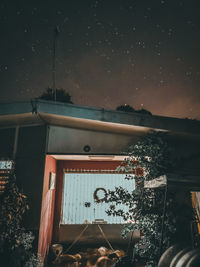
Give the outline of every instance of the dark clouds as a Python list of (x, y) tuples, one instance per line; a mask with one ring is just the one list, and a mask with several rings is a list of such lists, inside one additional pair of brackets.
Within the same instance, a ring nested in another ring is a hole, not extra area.
[(169, 116), (200, 118), (200, 55), (199, 51), (200, 43), (200, 5), (198, 1), (192, 0), (173, 1), (167, 0), (155, 0), (143, 1), (123, 0), (45, 1), (21, 1), (17, 2), (9, 0), (1, 2), (1, 48), (0, 54), (1, 60), (0, 67), (1, 90), (0, 95), (1, 101), (22, 100), (33, 98), (41, 94), (44, 89), (52, 84), (52, 49), (53, 29), (59, 24), (60, 30), (57, 43), (56, 58), (56, 84), (70, 92), (74, 103), (84, 105), (95, 106), (114, 109), (119, 105), (126, 103), (136, 108), (147, 108), (154, 114)]

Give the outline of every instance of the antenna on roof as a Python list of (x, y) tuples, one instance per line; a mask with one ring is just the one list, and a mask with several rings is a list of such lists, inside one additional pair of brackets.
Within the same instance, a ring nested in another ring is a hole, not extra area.
[(53, 95), (54, 93), (54, 99), (56, 102), (56, 52), (57, 42), (58, 36), (61, 30), (61, 29), (68, 20), (68, 17), (66, 17), (60, 27), (58, 24), (54, 29), (53, 34), (53, 46), (52, 63), (52, 97)]
[(52, 96), (54, 93), (54, 99), (56, 102), (56, 51), (57, 41), (58, 35), (60, 31), (59, 26), (56, 26), (54, 30), (53, 41), (53, 50), (52, 67)]

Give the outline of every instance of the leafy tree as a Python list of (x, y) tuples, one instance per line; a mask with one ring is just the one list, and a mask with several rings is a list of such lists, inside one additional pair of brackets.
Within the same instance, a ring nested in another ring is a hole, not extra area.
[(141, 114), (151, 115), (153, 114), (149, 111), (145, 109), (135, 110), (132, 106), (125, 104), (126, 105), (121, 105), (116, 108), (117, 111), (132, 112), (140, 113)]
[(55, 96), (55, 92), (52, 88), (48, 87), (45, 92), (44, 91), (40, 97), (39, 95), (39, 99), (41, 99), (55, 101), (55, 100), (59, 102), (69, 103), (73, 104), (73, 102), (71, 100), (71, 96), (63, 89), (56, 89), (56, 98)]
[(24, 194), (20, 192), (16, 184), (16, 180), (14, 175), (10, 175), (9, 182), (5, 192), (0, 198), (1, 205), (0, 206), (0, 267), (10, 267), (33, 266), (39, 266), (39, 261), (36, 256), (32, 253), (32, 243), (34, 238), (31, 232), (27, 232), (21, 225), (23, 215), (26, 211), (28, 209), (27, 198)]
[(127, 104), (123, 105), (121, 105), (116, 108), (117, 111), (131, 112), (135, 112), (135, 109), (129, 105)]
[[(174, 166), (170, 156), (171, 152), (172, 152), (166, 138), (168, 136), (164, 133), (158, 132), (151, 132), (145, 136), (138, 142), (130, 147), (128, 153), (127, 157), (118, 169), (120, 171), (131, 172), (135, 171), (135, 175), (126, 174), (126, 179), (135, 179), (136, 188), (130, 193), (125, 189), (121, 187), (116, 187), (114, 191), (108, 191), (107, 202), (111, 202), (110, 209), (107, 211), (108, 215), (118, 216), (122, 216), (127, 222), (122, 232), (122, 236), (126, 236), (129, 231), (140, 230), (142, 236), (139, 242), (135, 245), (136, 257), (146, 259), (146, 266), (156, 266), (160, 256), (163, 208), (165, 200), (165, 188), (159, 188), (155, 189), (149, 188), (144, 188), (144, 182), (148, 181), (165, 174)], [(176, 195), (176, 191), (168, 190), (167, 194), (166, 209), (166, 214), (164, 220), (163, 250), (167, 248), (175, 241), (176, 237), (177, 220), (179, 215), (178, 206), (175, 199)], [(128, 212), (117, 208), (118, 203), (128, 206)]]

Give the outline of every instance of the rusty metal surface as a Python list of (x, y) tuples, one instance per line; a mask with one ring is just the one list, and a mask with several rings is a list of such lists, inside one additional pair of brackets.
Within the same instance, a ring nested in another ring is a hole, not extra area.
[[(97, 224), (89, 224), (88, 227), (80, 237), (74, 247), (79, 246), (108, 246), (108, 245), (100, 230), (99, 229)], [(121, 232), (124, 226), (123, 224), (101, 224), (101, 227), (106, 237), (112, 245), (114, 247), (116, 247), (116, 243), (118, 246), (122, 245), (126, 247), (128, 246), (128, 242), (130, 241), (130, 235), (128, 235), (126, 239), (121, 237)], [(77, 225), (70, 224), (72, 225), (60, 225), (59, 238), (59, 242), (67, 244), (68, 244), (69, 247), (77, 238), (86, 226), (87, 225), (75, 224)]]
[[(110, 189), (111, 190), (115, 189), (115, 186), (121, 186), (125, 188), (130, 192), (134, 189), (134, 180), (125, 180), (125, 174), (96, 173), (95, 173), (66, 173), (64, 179), (63, 199), (62, 208), (62, 213), (61, 224), (73, 224), (94, 223), (98, 220), (103, 221), (110, 224), (124, 224), (123, 218), (119, 217), (108, 216), (105, 211), (106, 211), (112, 203), (107, 203), (103, 202), (99, 203), (96, 203), (94, 197), (94, 193), (97, 188), (103, 188), (106, 190)], [(104, 193), (102, 189), (98, 191), (98, 196), (100, 199), (104, 197)], [(126, 206), (118, 205), (119, 208), (126, 209)]]

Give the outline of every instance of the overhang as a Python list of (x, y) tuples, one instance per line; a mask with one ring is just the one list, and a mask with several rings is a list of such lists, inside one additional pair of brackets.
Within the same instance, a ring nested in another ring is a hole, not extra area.
[(197, 135), (200, 135), (200, 121), (185, 119), (172, 118), (145, 114), (116, 111), (77, 105), (40, 100), (34, 100), (32, 101), (9, 103), (0, 103), (0, 127), (6, 127), (46, 124), (67, 127), (80, 128), (110, 132), (117, 132), (127, 134), (133, 134), (140, 135), (151, 130), (170, 131), (168, 132)]

